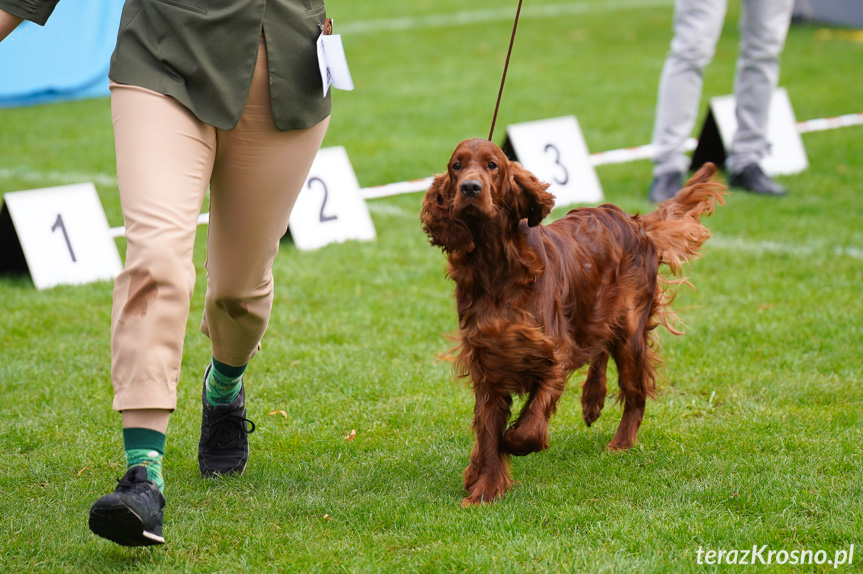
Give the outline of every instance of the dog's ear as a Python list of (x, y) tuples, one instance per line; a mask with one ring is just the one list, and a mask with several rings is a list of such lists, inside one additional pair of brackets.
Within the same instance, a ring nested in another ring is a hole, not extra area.
[(429, 189), (425, 194), (420, 217), (423, 229), (428, 236), (431, 244), (440, 247), (446, 252), (454, 252), (458, 251), (471, 252), (474, 248), (474, 243), (469, 229), (465, 223), (452, 217), (452, 210), (455, 193), (448, 173), (444, 173), (435, 177)]
[(527, 219), (529, 226), (533, 227), (539, 224), (551, 211), (555, 203), (555, 196), (547, 191), (550, 184), (539, 181), (533, 174), (518, 163), (513, 161), (509, 164), (511, 184), (516, 195), (515, 200), (519, 219)]

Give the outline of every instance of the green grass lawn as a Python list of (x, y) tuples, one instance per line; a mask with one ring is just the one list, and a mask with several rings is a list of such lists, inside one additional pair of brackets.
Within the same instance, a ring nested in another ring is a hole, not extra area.
[[(418, 222), (421, 193), (369, 201), (378, 236), (376, 242), (333, 245), (309, 254), (286, 242), (275, 264), (276, 303), (264, 346), (246, 375), (249, 416), (259, 427), (251, 437), (252, 460), (241, 479), (199, 479), (195, 456), (200, 422), (200, 375), (210, 355), (208, 341), (197, 332), (203, 301), (205, 228), (200, 228), (195, 260), (199, 276), (188, 326), (178, 410), (172, 418), (165, 461), (167, 546), (129, 550), (93, 536), (86, 526), (89, 504), (112, 489), (124, 466), (119, 416), (110, 410), (109, 337), (111, 282), (36, 291), (28, 277), (0, 277), (0, 547), (1, 572), (697, 572), (724, 568), (697, 564), (698, 550), (824, 550), (829, 558), (855, 544), (854, 562), (836, 571), (863, 571), (863, 366), (863, 290), (863, 127), (804, 134), (810, 169), (779, 179), (792, 193), (780, 200), (737, 193), (706, 222), (715, 235), (688, 273), (697, 291), (682, 291), (676, 306), (689, 328), (684, 338), (662, 333), (664, 365), (660, 395), (649, 404), (636, 449), (626, 453), (606, 453), (622, 409), (610, 405), (590, 430), (580, 421), (579, 374), (573, 378), (550, 427), (551, 449), (512, 462), (517, 484), (501, 503), (462, 510), (462, 471), (468, 463), (472, 398), (439, 357), (451, 346), (444, 336), (457, 328), (451, 283), (444, 277), (444, 257), (428, 244)], [(512, 24), (496, 0), (414, 2), (329, 0), (328, 11), (342, 31), (357, 91), (335, 93), (333, 121), (324, 146), (344, 145), (363, 187), (422, 177), (442, 171), (458, 140), (487, 135)], [(576, 114), (591, 152), (649, 143), (659, 71), (670, 39), (672, 1), (526, 1), (495, 134), (501, 142), (506, 124)], [(0, 192), (95, 180), (111, 226), (121, 225), (108, 99), (0, 111)], [(853, 34), (822, 34), (814, 24), (791, 27), (781, 73), (799, 121), (863, 111), (862, 46)], [(649, 161), (598, 167), (606, 199), (630, 211), (648, 211)], [(727, 28), (706, 78), (704, 98), (731, 93), (740, 3), (731, 1)], [(825, 565), (769, 566), (769, 571), (833, 571)], [(452, 14), (482, 16), (471, 25), (453, 24)], [(531, 16), (543, 6), (562, 11), (558, 16)]]

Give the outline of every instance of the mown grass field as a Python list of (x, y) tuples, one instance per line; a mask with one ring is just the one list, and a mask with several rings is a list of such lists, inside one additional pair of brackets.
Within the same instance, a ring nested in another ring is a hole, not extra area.
[[(581, 421), (577, 373), (551, 424), (551, 449), (512, 462), (517, 485), (501, 503), (461, 510), (462, 476), (470, 448), (471, 395), (438, 357), (450, 347), (443, 335), (456, 329), (454, 305), (441, 254), (429, 246), (418, 222), (421, 193), (369, 201), (378, 237), (374, 243), (333, 245), (309, 254), (286, 242), (276, 262), (277, 300), (264, 347), (246, 375), (249, 415), (257, 424), (249, 467), (241, 479), (200, 480), (195, 458), (200, 421), (200, 375), (209, 355), (208, 341), (197, 332), (203, 300), (205, 227), (200, 228), (195, 260), (199, 276), (188, 325), (178, 409), (172, 419), (166, 453), (165, 547), (146, 549), (120, 548), (89, 533), (87, 509), (124, 471), (119, 415), (110, 411), (109, 344), (111, 282), (37, 292), (28, 277), (0, 277), (0, 572), (702, 572), (728, 568), (698, 564), (698, 550), (824, 550), (829, 558), (855, 544), (854, 560), (836, 571), (863, 571), (863, 370), (861, 366), (863, 255), (863, 127), (804, 134), (810, 169), (779, 180), (792, 192), (780, 201), (737, 193), (706, 222), (715, 235), (688, 274), (698, 291), (683, 291), (676, 306), (690, 329), (684, 338), (663, 333), (663, 390), (649, 406), (635, 450), (614, 454), (603, 451), (620, 418), (620, 407), (610, 405), (590, 430)], [(343, 37), (357, 90), (336, 93), (333, 120), (325, 145), (345, 145), (362, 186), (420, 178), (442, 171), (458, 140), (487, 135), (515, 9), (494, 0), (401, 2), (330, 0), (326, 5)], [(672, 1), (527, 0), (495, 134), (500, 144), (506, 124), (576, 114), (591, 152), (649, 143), (659, 72), (671, 37)], [(0, 192), (94, 180), (111, 226), (123, 225), (117, 195), (109, 101), (97, 100), (0, 111)], [(863, 111), (860, 34), (810, 24), (791, 27), (781, 77), (799, 121)], [(607, 200), (633, 211), (646, 211), (651, 163), (639, 161), (597, 168)], [(730, 93), (737, 50), (739, 2), (733, 0), (716, 59), (707, 72), (704, 98)], [(747, 570), (825, 572), (833, 565), (758, 565)], [(476, 21), (459, 25), (460, 12)]]

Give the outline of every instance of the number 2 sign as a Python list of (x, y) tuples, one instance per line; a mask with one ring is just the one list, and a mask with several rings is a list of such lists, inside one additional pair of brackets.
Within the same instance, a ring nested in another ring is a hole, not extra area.
[(61, 284), (80, 284), (95, 281), (112, 279), (123, 269), (115, 242), (111, 237), (109, 227), (95, 188), (92, 183), (87, 183), (51, 188), (6, 193), (3, 197), (32, 278), (37, 289), (41, 290)]
[(602, 190), (589, 156), (588, 150), (575, 116), (563, 117), (508, 125), (507, 139), (519, 162), (541, 180), (551, 184), (548, 191), (555, 195), (557, 206), (579, 203), (599, 203), (603, 197)]
[(314, 250), (330, 243), (352, 240), (374, 240), (376, 236), (375, 229), (364, 200), (360, 194), (360, 188), (345, 149), (340, 146), (320, 149), (291, 214), (289, 226), (296, 247), (303, 250)]

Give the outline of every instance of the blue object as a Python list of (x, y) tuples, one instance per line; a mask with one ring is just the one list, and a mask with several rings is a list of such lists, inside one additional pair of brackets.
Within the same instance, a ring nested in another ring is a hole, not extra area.
[(0, 108), (23, 106), (78, 99), (108, 96), (108, 71), (111, 55), (115, 46), (123, 3), (119, 0), (62, 0), (44, 27), (25, 21), (0, 44)]

